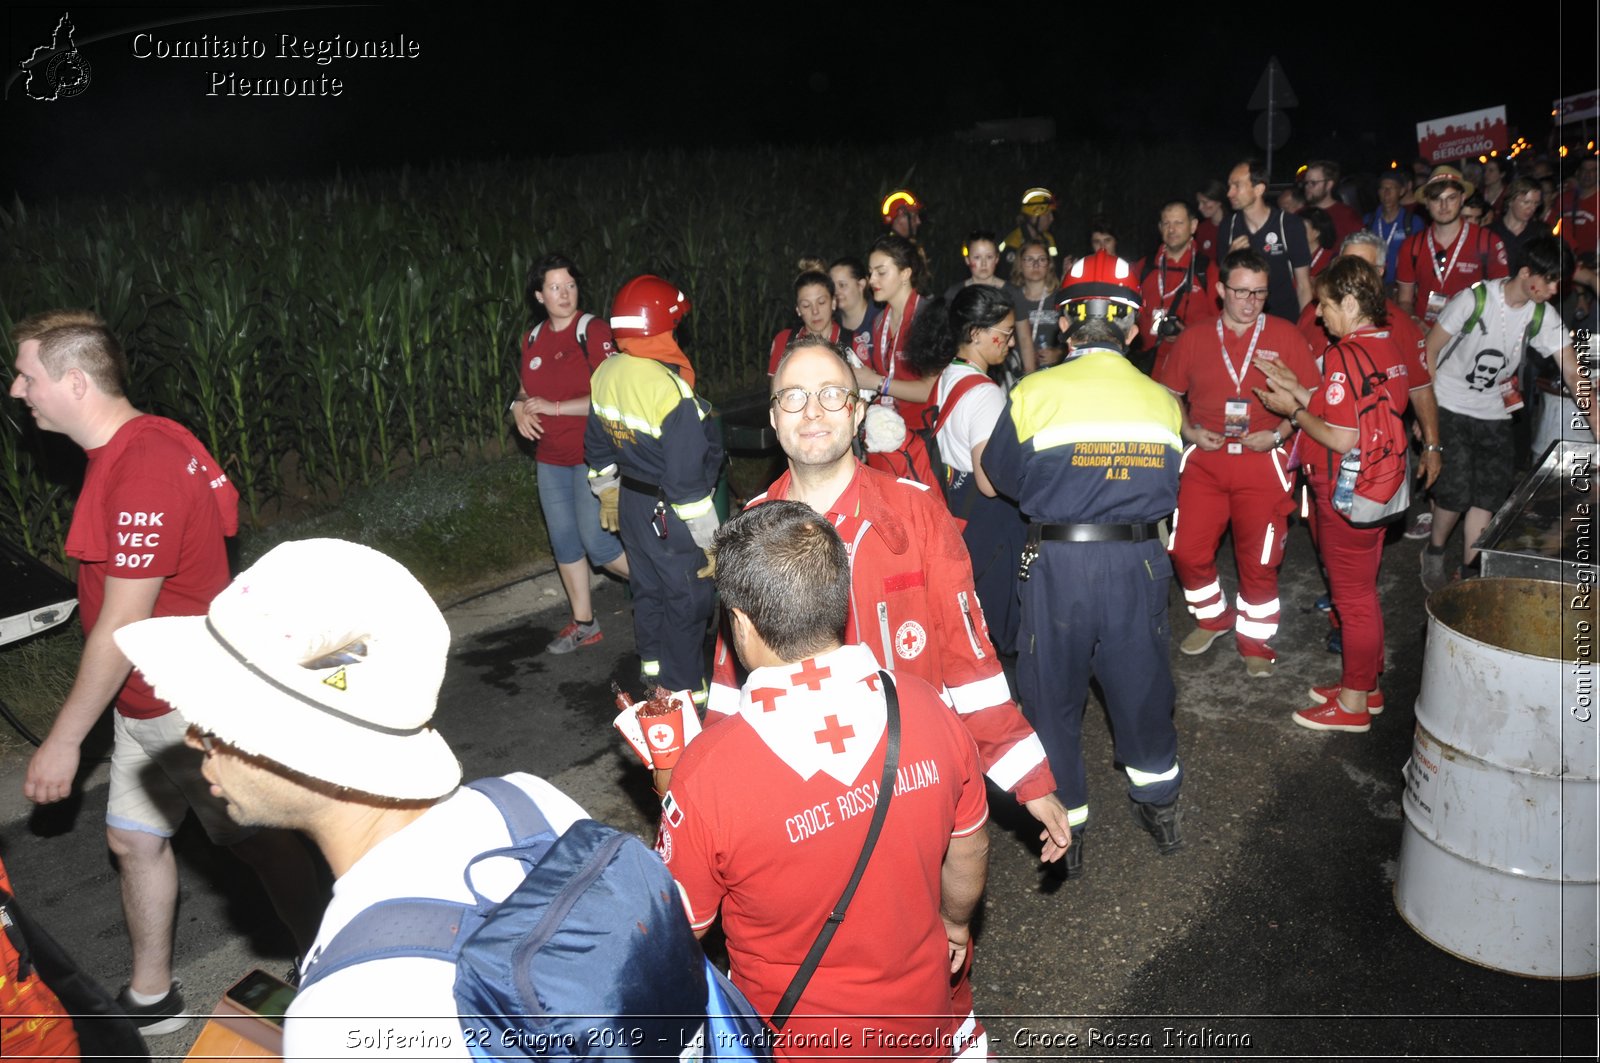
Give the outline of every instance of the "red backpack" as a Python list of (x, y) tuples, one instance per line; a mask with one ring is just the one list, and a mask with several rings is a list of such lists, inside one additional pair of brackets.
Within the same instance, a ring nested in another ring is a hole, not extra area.
[[(1377, 368), (1370, 355), (1359, 344), (1345, 340), (1331, 350), (1340, 353), (1346, 375), (1356, 398), (1359, 462), (1348, 510), (1342, 508), (1337, 486), (1334, 504), (1354, 527), (1371, 527), (1403, 517), (1410, 503), (1409, 441), (1401, 417), (1384, 385), (1389, 378)], [(1345, 470), (1343, 461), (1336, 463), (1334, 452), (1328, 451), (1329, 481), (1336, 485)]]

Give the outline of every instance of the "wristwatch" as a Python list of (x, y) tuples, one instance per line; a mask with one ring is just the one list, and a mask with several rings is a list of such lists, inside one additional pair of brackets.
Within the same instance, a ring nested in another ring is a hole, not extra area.
[(1282, 447), (1284, 440), (1281, 431), (1275, 428), (1273, 432), (1274, 443), (1275, 447)]
[(1426, 444), (1423, 448), (1425, 452), (1443, 453), (1444, 447), (1440, 444)]
[(1288, 417), (1291, 427), (1297, 429), (1300, 427), (1298, 423), (1298, 416), (1302, 413), (1307, 412), (1307, 407), (1301, 406), (1295, 409)]

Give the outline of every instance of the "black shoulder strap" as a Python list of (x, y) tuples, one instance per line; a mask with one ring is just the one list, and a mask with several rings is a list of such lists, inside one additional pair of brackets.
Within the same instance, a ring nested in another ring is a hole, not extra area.
[(863, 875), (882, 829), (894, 789), (900, 746), (900, 723), (899, 706), (894, 681), (888, 672), (880, 669), (878, 675), (884, 686), (887, 717), (886, 751), (878, 798), (863, 847), (848, 883), (781, 999), (770, 1021), (773, 1029), (782, 1030), (822, 958), (843, 918)]

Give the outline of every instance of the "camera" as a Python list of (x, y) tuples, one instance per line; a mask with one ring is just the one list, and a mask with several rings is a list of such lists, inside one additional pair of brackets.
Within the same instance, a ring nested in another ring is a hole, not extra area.
[(1182, 330), (1182, 322), (1168, 310), (1162, 309), (1156, 309), (1152, 313), (1154, 332), (1158, 339), (1163, 340), (1175, 338)]

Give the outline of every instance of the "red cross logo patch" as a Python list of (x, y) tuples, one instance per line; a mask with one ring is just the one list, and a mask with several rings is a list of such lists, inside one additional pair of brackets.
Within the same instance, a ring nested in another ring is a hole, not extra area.
[(926, 648), (927, 638), (924, 628), (916, 621), (908, 620), (903, 623), (896, 632), (894, 643), (895, 652), (902, 658), (908, 660), (916, 658)]
[(845, 740), (856, 735), (852, 725), (840, 725), (837, 715), (830, 715), (825, 718), (826, 728), (814, 733), (818, 744), (828, 744), (834, 754), (842, 754), (845, 750)]

